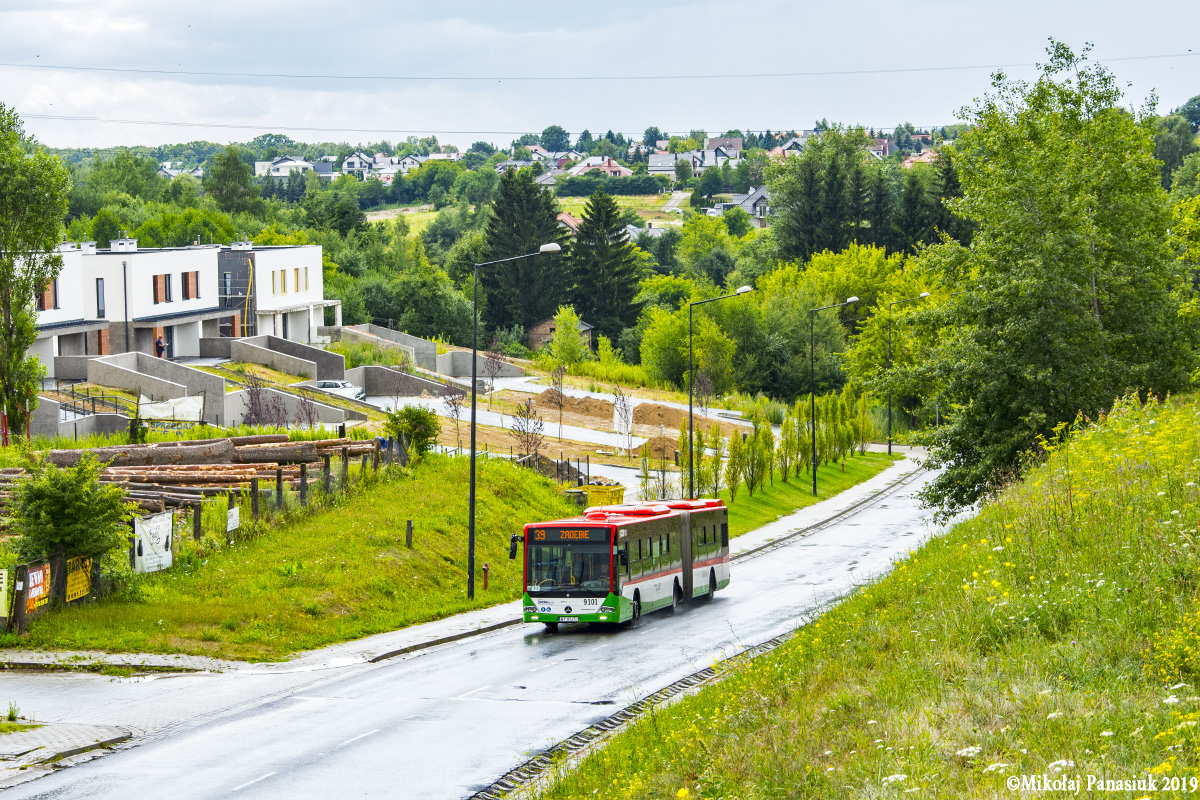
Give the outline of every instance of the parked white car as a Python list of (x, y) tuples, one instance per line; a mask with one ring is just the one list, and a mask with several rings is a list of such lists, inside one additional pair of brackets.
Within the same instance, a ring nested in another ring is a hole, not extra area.
[(357, 400), (366, 400), (366, 394), (364, 389), (344, 380), (321, 380), (316, 382), (316, 387), (329, 393)]

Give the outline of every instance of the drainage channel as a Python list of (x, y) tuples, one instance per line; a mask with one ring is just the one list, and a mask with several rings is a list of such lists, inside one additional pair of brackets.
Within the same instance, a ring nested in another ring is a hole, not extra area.
[[(500, 800), (511, 795), (514, 791), (527, 787), (555, 766), (578, 756), (582, 753), (659, 706), (718, 679), (725, 671), (738, 664), (767, 654), (789, 640), (796, 632), (791, 631), (749, 648), (714, 667), (708, 667), (678, 680), (573, 735), (535, 756), (470, 796), (467, 800)], [(787, 545), (796, 540), (813, 534), (847, 518), (884, 499), (912, 482), (926, 470), (918, 468), (883, 490), (863, 499), (830, 517), (732, 557), (734, 561), (747, 559)], [(818, 607), (808, 614), (804, 624), (818, 616), (833, 604), (836, 600)]]

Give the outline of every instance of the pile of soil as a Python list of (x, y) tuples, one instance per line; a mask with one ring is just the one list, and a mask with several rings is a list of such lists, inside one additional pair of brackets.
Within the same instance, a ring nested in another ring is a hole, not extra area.
[(678, 447), (678, 439), (666, 436), (656, 436), (649, 439), (646, 444), (649, 444), (651, 456), (652, 460), (666, 459), (669, 464), (674, 464), (674, 454)]
[(575, 460), (560, 461), (539, 454), (537, 468), (542, 475), (552, 480), (567, 482), (573, 486), (578, 484), (578, 479), (582, 477), (586, 479), (586, 472), (575, 469)]
[(687, 423), (687, 411), (652, 403), (642, 403), (634, 407), (633, 420), (635, 424), (661, 425), (677, 431), (682, 423)]
[[(571, 396), (565, 396), (562, 411), (611, 421), (613, 417), (614, 407), (612, 402), (591, 398), (583, 398)], [(552, 389), (538, 395), (536, 403), (539, 407), (557, 410), (556, 392)]]

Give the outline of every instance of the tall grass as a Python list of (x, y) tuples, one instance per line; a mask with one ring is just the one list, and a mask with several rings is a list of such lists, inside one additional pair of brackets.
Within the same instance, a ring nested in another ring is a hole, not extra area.
[[(52, 613), (35, 622), (26, 638), (4, 637), (5, 645), (116, 651), (192, 653), (253, 660), (278, 659), (294, 652), (394, 629), (517, 598), (522, 593), (520, 562), (507, 559), (508, 537), (526, 522), (572, 515), (576, 510), (544, 477), (499, 460), (480, 460), (477, 563), (491, 566), (487, 591), (477, 579), (475, 599), (465, 596), (466, 459), (430, 455), (411, 473), (397, 469), (395, 477), (346, 496), (330, 498), (328, 507), (316, 513), (290, 516), (284, 526), (226, 536), (223, 530), (225, 499), (210, 500), (204, 512), (205, 539), (197, 547), (190, 539), (190, 525), (180, 522), (176, 568), (142, 578), (139, 599), (113, 598)], [(405, 529), (408, 518), (414, 522), (414, 547), (406, 548)], [(248, 502), (243, 500), (241, 517), (249, 521)], [(351, 480), (357, 482), (358, 467), (351, 466)], [(295, 503), (289, 490), (285, 504)]]
[(1161, 404), (1122, 400), (1100, 425), (1085, 424), (1040, 448), (1045, 461), (954, 529), (897, 563), (890, 574), (858, 592), (769, 655), (726, 670), (723, 681), (643, 719), (559, 780), (544, 796), (757, 798), (930, 796), (962, 798), (1020, 796), (1005, 785), (1010, 776), (1061, 775), (1120, 780), (1200, 777), (1200, 644), (1198, 522), (1200, 518), (1200, 407), (1193, 398)]
[(393, 367), (412, 367), (412, 361), (407, 352), (399, 348), (379, 345), (369, 342), (333, 342), (325, 347), (328, 351), (344, 356), (347, 369), (363, 366), (374, 365)]

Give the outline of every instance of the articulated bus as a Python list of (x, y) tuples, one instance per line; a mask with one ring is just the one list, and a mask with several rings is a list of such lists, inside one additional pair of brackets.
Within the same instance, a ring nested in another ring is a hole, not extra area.
[(579, 517), (524, 525), (523, 533), (512, 535), (509, 558), (514, 558), (523, 544), (525, 592), (523, 598), (524, 621), (542, 623), (552, 631), (562, 622), (635, 623), (641, 614), (668, 607), (674, 610), (690, 599), (711, 600), (716, 591), (727, 586), (730, 580), (727, 508), (721, 499), (654, 501), (587, 508)]

